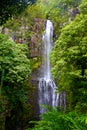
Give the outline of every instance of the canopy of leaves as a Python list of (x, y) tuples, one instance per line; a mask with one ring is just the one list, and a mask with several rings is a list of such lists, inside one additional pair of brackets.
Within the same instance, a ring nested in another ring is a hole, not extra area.
[[(11, 79), (11, 82), (16, 82), (14, 81), (18, 82), (21, 81), (22, 82), (25, 78), (26, 80), (28, 76), (30, 71), (29, 62), (29, 61), (26, 56), (25, 53), (25, 45), (16, 44), (10, 40), (7, 40), (7, 39), (4, 35), (0, 34), (0, 68), (1, 72), (3, 68), (6, 72), (7, 72), (9, 73), (5, 73), (5, 80), (9, 81), (9, 83)], [(19, 81), (17, 81), (18, 79)]]
[(27, 5), (35, 2), (35, 0), (1, 0), (0, 3), (0, 25), (4, 24), (6, 21), (7, 20), (9, 19), (7, 18), (14, 16), (12, 15), (17, 15), (17, 14), (22, 12)]
[(1, 101), (5, 100), (4, 101), (0, 107), (0, 112), (4, 110), (2, 109), (10, 109), (14, 108), (17, 104), (17, 102), (25, 102), (26, 96), (26, 89), (25, 85), (31, 71), (30, 66), (30, 62), (26, 55), (27, 50), (25, 45), (19, 44), (17, 44), (7, 38), (9, 37), (7, 36), (2, 35), (4, 34), (0, 34), (0, 80), (0, 98), (2, 99)]
[(87, 14), (87, 1), (85, 0), (83, 0), (81, 6), (80, 4), (80, 9), (83, 14)]
[[(71, 106), (68, 106), (71, 108), (80, 110), (84, 112), (86, 112), (87, 104), (87, 92), (86, 88), (87, 84), (87, 27), (86, 29), (87, 23), (87, 14), (84, 14), (82, 13), (76, 17), (74, 21), (72, 21), (69, 25), (65, 26), (66, 27), (62, 29), (61, 34), (59, 38), (56, 42), (52, 53), (51, 56), (53, 67), (52, 71), (55, 79), (57, 80), (60, 90), (64, 90), (68, 92), (68, 99), (70, 102)], [(82, 5), (81, 6), (82, 8)], [(80, 107), (81, 106), (83, 107)]]

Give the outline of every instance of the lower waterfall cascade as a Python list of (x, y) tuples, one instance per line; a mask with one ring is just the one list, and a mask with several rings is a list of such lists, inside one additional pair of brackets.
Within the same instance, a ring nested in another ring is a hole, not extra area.
[(45, 32), (42, 38), (43, 49), (42, 50), (42, 59), (41, 74), (39, 80), (38, 88), (39, 104), (40, 114), (42, 114), (46, 111), (45, 108), (44, 108), (40, 105), (44, 105), (53, 107), (58, 106), (58, 102), (59, 94), (56, 93), (56, 86), (53, 80), (52, 79), (51, 73), (50, 69), (51, 71), (50, 60), (50, 54), (53, 44), (53, 39), (52, 41), (53, 35), (53, 28), (54, 30), (52, 22), (49, 20), (47, 20), (46, 25)]

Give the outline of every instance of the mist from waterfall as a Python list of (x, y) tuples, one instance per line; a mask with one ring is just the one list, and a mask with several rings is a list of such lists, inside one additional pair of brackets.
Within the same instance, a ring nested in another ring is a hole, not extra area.
[(58, 102), (59, 94), (56, 93), (56, 86), (53, 80), (52, 79), (51, 73), (50, 69), (51, 71), (50, 60), (50, 54), (53, 44), (53, 28), (54, 30), (52, 22), (49, 20), (47, 20), (46, 25), (45, 31), (43, 36), (42, 39), (43, 48), (42, 49), (42, 60), (41, 73), (38, 86), (38, 92), (39, 100), (39, 104), (40, 114), (42, 114), (46, 111), (45, 108), (44, 108), (40, 105), (44, 104), (43, 105), (51, 106), (53, 107), (58, 106)]

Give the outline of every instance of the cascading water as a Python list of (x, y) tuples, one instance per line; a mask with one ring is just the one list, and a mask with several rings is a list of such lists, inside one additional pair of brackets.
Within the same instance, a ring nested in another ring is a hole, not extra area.
[(43, 114), (46, 110), (40, 105), (43, 104), (49, 106), (55, 107), (53, 106), (58, 106), (58, 100), (59, 94), (56, 93), (56, 86), (53, 80), (52, 79), (51, 73), (50, 70), (51, 69), (50, 64), (50, 57), (49, 59), (50, 52), (52, 48), (53, 40), (52, 42), (53, 34), (53, 25), (51, 21), (49, 19), (48, 21), (47, 19), (45, 32), (42, 39), (43, 46), (42, 51), (42, 61), (41, 72), (41, 76), (39, 80), (38, 91), (39, 98), (39, 102), (40, 114)]

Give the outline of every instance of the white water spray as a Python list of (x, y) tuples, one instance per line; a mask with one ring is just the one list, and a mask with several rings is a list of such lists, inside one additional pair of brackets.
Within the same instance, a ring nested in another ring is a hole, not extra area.
[(51, 21), (49, 19), (48, 21), (47, 19), (45, 32), (42, 39), (43, 46), (42, 53), (42, 61), (41, 74), (41, 78), (39, 80), (38, 90), (39, 100), (40, 114), (42, 114), (46, 111), (41, 105), (41, 104), (54, 107), (57, 106), (58, 106), (58, 100), (59, 94), (56, 93), (56, 86), (53, 80), (52, 79), (51, 73), (50, 70), (51, 69), (50, 64), (50, 60), (49, 56), (52, 48), (53, 40), (52, 41), (53, 35), (53, 25)]

